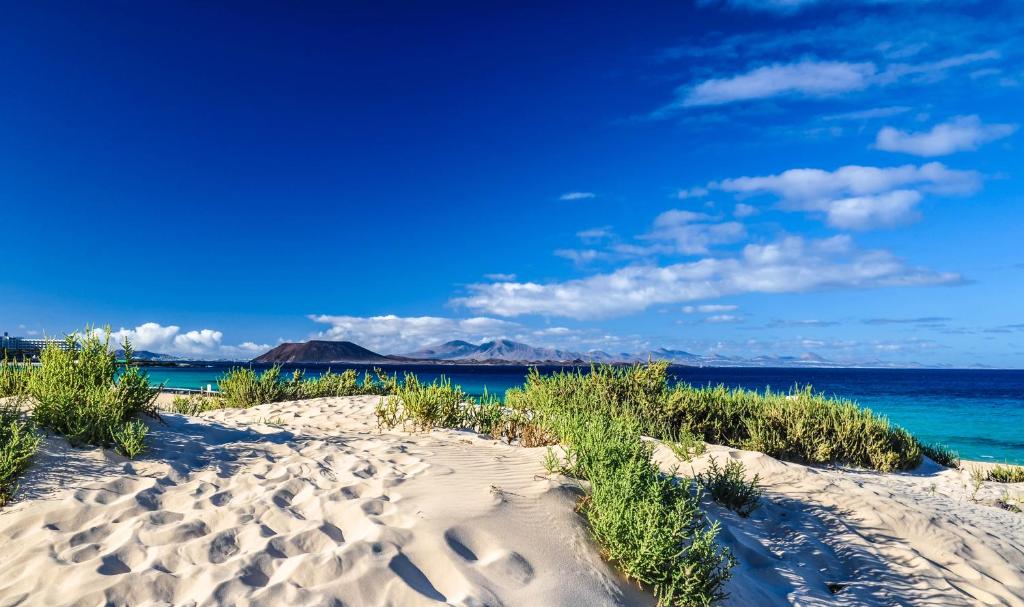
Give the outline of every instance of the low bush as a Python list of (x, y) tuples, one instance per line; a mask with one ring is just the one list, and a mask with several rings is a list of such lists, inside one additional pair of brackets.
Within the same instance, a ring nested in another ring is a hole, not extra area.
[(350, 369), (336, 374), (329, 369), (319, 376), (307, 378), (301, 370), (295, 370), (290, 378), (284, 379), (280, 366), (275, 366), (260, 373), (249, 367), (236, 367), (226, 372), (218, 381), (219, 391), (218, 398), (222, 407), (244, 408), (281, 401), (326, 397), (362, 395), (384, 395), (394, 393), (398, 386), (397, 377), (387, 375), (377, 368), (372, 376), (368, 371), (359, 382), (357, 371)]
[(997, 465), (988, 471), (986, 476), (986, 480), (1002, 483), (1019, 483), (1024, 482), (1024, 467), (1004, 465)]
[(562, 411), (549, 410), (545, 417), (560, 438), (567, 454), (561, 470), (588, 481), (580, 508), (605, 557), (619, 568), (627, 577), (650, 587), (661, 605), (681, 606), (706, 605), (725, 597), (723, 589), (734, 561), (728, 552), (717, 545), (718, 524), (709, 522), (700, 509), (700, 491), (691, 481), (663, 474), (652, 461), (652, 444), (641, 439), (640, 425), (633, 419), (611, 416), (570, 406)]
[(186, 396), (180, 395), (174, 397), (168, 409), (175, 413), (191, 416), (195, 416), (207, 411), (220, 408), (220, 403), (217, 398), (195, 394), (191, 394)]
[(904, 429), (890, 424), (887, 419), (846, 400), (828, 398), (809, 389), (795, 389), (788, 394), (767, 392), (763, 393), (739, 389), (729, 390), (723, 387), (696, 388), (688, 385), (677, 385), (671, 392), (666, 403), (665, 420), (669, 427), (689, 430), (709, 442), (758, 451), (783, 460), (814, 464), (839, 463), (886, 471), (915, 468), (921, 461), (921, 444)]
[(664, 440), (665, 444), (670, 448), (677, 457), (684, 461), (688, 461), (697, 456), (703, 454), (706, 450), (706, 445), (702, 440), (686, 429), (673, 431), (668, 430), (663, 433), (671, 438)]
[(934, 443), (930, 444), (921, 444), (922, 453), (937, 463), (948, 468), (958, 469), (961, 463), (961, 459), (956, 451), (941, 444)]
[(232, 408), (247, 408), (263, 404), (278, 402), (287, 399), (287, 392), (285, 386), (285, 382), (281, 380), (281, 369), (278, 365), (259, 373), (248, 367), (234, 367), (218, 379), (218, 399), (223, 407)]
[(29, 465), (39, 446), (40, 439), (30, 424), (22, 416), (19, 402), (2, 402), (0, 406), (0, 507), (4, 506), (13, 496), (17, 488), (17, 479)]
[(515, 416), (529, 433), (543, 438), (541, 444), (561, 443), (565, 457), (559, 458), (552, 449), (545, 452), (544, 465), (549, 472), (560, 472), (587, 481), (581, 484), (585, 494), (579, 506), (604, 555), (627, 576), (652, 588), (661, 605), (706, 605), (725, 597), (723, 589), (734, 559), (714, 542), (719, 528), (700, 512), (700, 488), (692, 481), (661, 473), (652, 461), (653, 445), (641, 437), (659, 431), (661, 419), (656, 413), (659, 400), (665, 398), (664, 364), (619, 369), (595, 368), (589, 373), (557, 373), (546, 377), (532, 370), (524, 387), (508, 390), (505, 401), (505, 419)]
[(136, 419), (128, 421), (120, 429), (113, 431), (113, 441), (118, 452), (130, 458), (133, 458), (142, 453), (145, 449), (144, 439), (148, 432), (148, 427), (141, 421)]
[(390, 429), (400, 425), (407, 429), (411, 426), (413, 431), (423, 431), (435, 428), (465, 428), (475, 421), (470, 419), (469, 409), (466, 405), (469, 398), (462, 390), (460, 386), (453, 386), (448, 378), (442, 377), (428, 384), (423, 383), (413, 374), (407, 373), (402, 383), (398, 385), (395, 394), (381, 399), (376, 409), (379, 428)]
[(697, 483), (717, 502), (743, 517), (747, 517), (758, 507), (760, 498), (763, 492), (759, 485), (759, 476), (755, 474), (752, 480), (747, 481), (745, 468), (742, 462), (735, 460), (727, 461), (724, 467), (720, 467), (716, 459), (712, 457), (709, 461), (706, 470), (696, 476)]
[(127, 424), (137, 419), (143, 413), (155, 415), (154, 403), (159, 391), (149, 385), (147, 376), (136, 367), (131, 366), (132, 348), (127, 339), (123, 345), (126, 361), (120, 373), (114, 355), (110, 350), (110, 331), (108, 327), (103, 333), (87, 329), (81, 336), (74, 334), (67, 337), (64, 349), (50, 343), (40, 354), (40, 366), (29, 375), (28, 392), (33, 401), (32, 416), (36, 423), (66, 437), (72, 444), (110, 447), (116, 444), (115, 434), (123, 432)]
[(5, 355), (2, 361), (0, 361), (0, 398), (3, 398), (26, 395), (28, 391), (29, 378), (33, 368), (29, 362), (19, 363), (10, 359)]

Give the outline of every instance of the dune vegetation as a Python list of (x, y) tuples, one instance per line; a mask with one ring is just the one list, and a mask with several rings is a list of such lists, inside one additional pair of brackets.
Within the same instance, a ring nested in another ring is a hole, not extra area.
[(19, 402), (0, 402), (0, 506), (6, 505), (17, 489), (17, 478), (28, 466), (39, 445), (40, 439), (29, 421), (24, 418)]
[(218, 380), (219, 390), (212, 404), (213, 408), (245, 408), (268, 403), (312, 398), (363, 395), (383, 395), (393, 393), (397, 387), (397, 378), (388, 376), (379, 370), (375, 370), (375, 374), (365, 373), (361, 382), (356, 371), (351, 368), (338, 374), (329, 369), (319, 376), (308, 378), (298, 369), (289, 377), (282, 376), (281, 366), (274, 366), (260, 373), (248, 367), (237, 367), (230, 370)]
[(110, 346), (110, 330), (99, 331), (88, 328), (83, 333), (67, 335), (63, 349), (52, 343), (42, 350), (38, 366), (6, 360), (0, 366), (0, 416), (0, 506), (13, 496), (17, 476), (27, 468), (40, 443), (39, 430), (44, 429), (65, 437), (71, 445), (109, 447), (128, 457), (135, 457), (144, 451), (148, 426), (139, 419), (143, 414), (156, 415), (154, 403), (160, 389), (151, 386), (145, 373), (131, 365), (132, 349), (127, 340), (123, 345), (126, 362), (119, 366)]
[[(487, 394), (476, 400), (444, 377), (426, 384), (410, 373), (401, 379), (378, 372), (360, 377), (354, 369), (306, 378), (299, 370), (287, 377), (277, 365), (261, 373), (247, 367), (234, 368), (221, 377), (216, 395), (176, 396), (169, 409), (192, 416), (213, 408), (243, 408), (280, 401), (332, 396), (381, 395), (375, 411), (379, 428), (427, 431), (436, 428), (466, 429), (527, 447), (548, 446), (543, 463), (548, 470), (576, 479), (582, 494), (578, 506), (604, 556), (630, 578), (651, 589), (662, 605), (706, 605), (722, 598), (735, 559), (716, 540), (720, 527), (702, 511), (705, 496), (745, 517), (757, 509), (762, 493), (756, 476), (749, 480), (741, 462), (710, 462), (708, 469), (692, 478), (662, 471), (653, 459), (657, 438), (684, 461), (704, 451), (706, 442), (762, 452), (779, 459), (812, 464), (842, 464), (884, 471), (913, 469), (925, 454), (943, 465), (958, 465), (957, 455), (945, 447), (924, 445), (903, 429), (849, 401), (828, 398), (807, 388), (778, 393), (671, 383), (665, 362), (623, 367), (603, 366), (545, 375), (531, 370), (523, 386), (508, 390), (503, 399)], [(0, 391), (13, 397), (0, 410), (0, 504), (9, 499), (39, 443), (38, 427), (65, 436), (72, 444), (111, 447), (132, 458), (144, 450), (147, 426), (139, 417), (153, 411), (156, 390), (140, 370), (126, 363), (120, 370), (110, 349), (110, 333), (89, 331), (68, 337), (67, 348), (46, 347), (38, 368), (6, 362), (0, 367)], [(995, 469), (990, 480), (1020, 481), (1020, 469)], [(131, 344), (122, 345), (130, 364)]]

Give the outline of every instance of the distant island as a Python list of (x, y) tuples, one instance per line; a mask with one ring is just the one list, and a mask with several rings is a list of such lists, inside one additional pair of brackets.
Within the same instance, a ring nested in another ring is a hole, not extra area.
[(423, 364), (536, 365), (628, 364), (651, 361), (665, 361), (674, 365), (700, 367), (771, 367), (834, 368), (856, 366), (879, 368), (895, 366), (878, 361), (861, 362), (854, 365), (830, 361), (812, 353), (806, 353), (800, 356), (759, 356), (750, 358), (696, 354), (685, 351), (662, 348), (632, 353), (610, 353), (599, 350), (582, 352), (535, 346), (507, 339), (499, 339), (477, 344), (461, 340), (453, 340), (404, 354), (381, 354), (349, 341), (316, 340), (283, 343), (249, 362), (267, 364), (337, 364), (344, 363), (374, 365)]

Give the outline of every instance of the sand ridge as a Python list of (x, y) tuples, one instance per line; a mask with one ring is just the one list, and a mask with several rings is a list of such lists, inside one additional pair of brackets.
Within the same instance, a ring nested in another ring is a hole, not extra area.
[[(106, 451), (72, 449), (61, 438), (48, 438), (41, 455), (24, 480), (17, 501), (0, 512), (0, 605), (653, 605), (653, 597), (625, 581), (600, 557), (574, 507), (580, 494), (573, 480), (547, 475), (541, 464), (545, 450), (514, 447), (467, 432), (378, 433), (372, 411), (378, 397), (349, 397), (277, 403), (244, 410), (219, 410), (192, 418), (168, 413), (165, 425), (152, 422), (152, 451), (132, 462)], [(656, 459), (666, 472), (676, 465), (686, 475), (701, 471), (711, 457), (740, 459), (767, 489), (761, 506), (746, 520), (708, 501), (708, 515), (722, 523), (721, 539), (738, 559), (725, 605), (1024, 605), (1024, 516), (972, 501), (969, 473), (926, 465), (913, 473), (891, 474), (785, 463), (759, 453), (714, 446), (692, 462), (680, 462), (667, 447), (657, 444)], [(982, 502), (1006, 493), (1024, 496), (1024, 486), (985, 483), (975, 497)]]
[[(466, 433), (376, 434), (372, 425), (373, 396), (268, 405), (247, 410), (216, 411), (198, 419), (166, 414), (167, 427), (153, 423), (153, 451), (133, 463), (106, 452), (73, 450), (57, 438), (48, 440), (40, 461), (24, 481), (21, 500), (0, 513), (0, 570), (11, 573), (0, 580), (0, 605), (513, 605), (572, 604), (609, 605), (650, 601), (599, 559), (573, 506), (577, 496), (567, 486), (544, 476), (540, 451), (515, 448)], [(76, 462), (73, 469), (60, 474), (61, 463)]]

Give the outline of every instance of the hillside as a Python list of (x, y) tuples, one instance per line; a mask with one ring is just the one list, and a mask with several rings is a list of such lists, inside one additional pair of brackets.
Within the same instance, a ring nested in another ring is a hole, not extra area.
[(460, 340), (452, 341), (405, 355), (409, 358), (432, 360), (530, 362), (545, 361), (558, 362), (582, 360), (584, 356), (575, 352), (550, 348), (536, 347), (506, 339), (500, 339), (476, 345)]
[(334, 341), (313, 340), (302, 343), (283, 343), (251, 361), (255, 363), (382, 363), (394, 362), (393, 360), (351, 342), (345, 341)]

